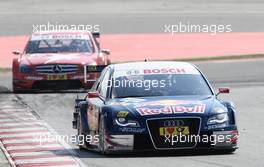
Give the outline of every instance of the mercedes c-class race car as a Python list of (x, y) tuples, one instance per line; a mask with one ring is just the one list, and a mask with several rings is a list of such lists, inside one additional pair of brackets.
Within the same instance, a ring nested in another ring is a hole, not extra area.
[[(28, 42), (23, 52), (15, 51), (12, 53), (20, 57), (13, 59), (13, 88), (14, 92), (35, 90), (42, 89), (68, 89), (87, 88), (91, 88), (95, 80), (100, 76), (98, 71), (90, 71), (89, 75), (84, 79), (84, 65), (89, 65), (95, 66), (107, 66), (110, 62), (108, 55), (110, 54), (109, 50), (100, 48), (99, 40), (100, 34), (96, 33), (80, 31), (44, 31), (33, 33)], [(83, 82), (86, 79), (87, 82)]]
[(202, 149), (219, 150), (230, 153), (237, 149), (238, 131), (235, 116), (235, 109), (233, 103), (228, 101), (220, 101), (217, 96), (221, 93), (229, 93), (229, 88), (219, 88), (219, 92), (215, 93), (203, 74), (193, 65), (185, 62), (162, 61), (158, 62), (139, 62), (109, 65), (103, 71), (100, 77), (96, 82), (85, 98), (76, 100), (75, 112), (73, 114), (73, 128), (78, 129), (78, 136), (83, 136), (78, 139), (84, 139), (78, 147), (95, 150), (105, 153), (112, 153), (126, 151), (170, 150), (184, 149), (195, 150)]

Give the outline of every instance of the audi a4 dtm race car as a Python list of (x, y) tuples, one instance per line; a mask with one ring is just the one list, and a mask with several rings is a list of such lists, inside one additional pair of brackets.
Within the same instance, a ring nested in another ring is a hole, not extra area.
[(100, 34), (96, 33), (80, 31), (43, 31), (34, 33), (33, 33), (26, 45), (25, 50), (21, 53), (17, 50), (12, 53), (20, 57), (13, 59), (13, 88), (14, 92), (35, 90), (36, 89), (65, 89), (88, 88), (92, 87), (93, 83), (99, 76), (98, 71), (89, 71), (86, 80), (88, 82), (84, 82), (84, 65), (93, 65), (95, 70), (97, 66), (104, 66), (110, 63), (108, 56), (110, 54), (109, 50), (100, 48), (99, 40)]
[(203, 74), (193, 65), (183, 62), (164, 61), (166, 62), (139, 62), (109, 65), (103, 71), (100, 77), (96, 82), (85, 98), (76, 100), (75, 112), (73, 114), (73, 128), (78, 129), (78, 135), (85, 139), (83, 143), (78, 147), (99, 151), (103, 153), (110, 153), (126, 151), (170, 150), (185, 149), (195, 150), (200, 149), (221, 150), (229, 153), (237, 150), (237, 143), (238, 133), (235, 116), (235, 109), (233, 103), (228, 101), (220, 101), (217, 96), (221, 93), (229, 93), (229, 88), (219, 88), (219, 92), (215, 94), (209, 83)]

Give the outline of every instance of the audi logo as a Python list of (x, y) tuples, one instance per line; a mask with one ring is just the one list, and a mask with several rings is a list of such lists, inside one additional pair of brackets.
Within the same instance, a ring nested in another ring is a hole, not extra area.
[(172, 126), (183, 126), (184, 125), (184, 121), (182, 120), (165, 120), (163, 123), (163, 124), (165, 127)]

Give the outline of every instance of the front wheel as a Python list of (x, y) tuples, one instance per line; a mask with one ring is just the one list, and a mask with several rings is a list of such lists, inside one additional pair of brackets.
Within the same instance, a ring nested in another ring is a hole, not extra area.
[(237, 150), (235, 149), (228, 149), (224, 150), (219, 151), (224, 154), (231, 154), (235, 152)]
[(12, 87), (13, 87), (13, 93), (29, 93), (30, 91), (30, 89), (21, 88), (16, 86), (15, 85), (14, 83)]
[(99, 127), (99, 151), (103, 154), (107, 154), (106, 140), (105, 137), (106, 136), (105, 131), (105, 124), (103, 116), (101, 114), (100, 118)]

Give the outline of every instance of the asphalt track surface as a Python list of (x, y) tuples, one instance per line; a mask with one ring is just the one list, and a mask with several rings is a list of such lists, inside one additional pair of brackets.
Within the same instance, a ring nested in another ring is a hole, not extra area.
[[(68, 24), (100, 24), (102, 29), (102, 33), (133, 33), (163, 33), (163, 28), (164, 24), (176, 24), (180, 21), (196, 24), (232, 24), (234, 32), (263, 32), (264, 28), (264, 22), (262, 21), (264, 16), (264, 2), (261, 0), (223, 0), (219, 1), (183, 0), (176, 1), (172, 0), (136, 0), (132, 1), (116, 0), (88, 1), (82, 0), (74, 1), (68, 0), (64, 1), (60, 0), (56, 1), (50, 0), (38, 2), (31, 0), (18, 1), (10, 0), (8, 1), (0, 1), (0, 24), (1, 28), (0, 35), (5, 36), (25, 35), (32, 33), (32, 24), (46, 24), (46, 22)], [(80, 151), (73, 145), (74, 150), (78, 152), (79, 156), (83, 162), (89, 166), (101, 167), (105, 166), (114, 167), (124, 166), (128, 167), (143, 166), (150, 167), (161, 166), (205, 166), (225, 167), (234, 166), (245, 167), (249, 166), (260, 167), (264, 166), (264, 146), (263, 148), (264, 137), (262, 133), (264, 126), (263, 118), (264, 98), (264, 79), (263, 75), (264, 67), (264, 60), (260, 59), (256, 60), (211, 62), (196, 63), (199, 68), (203, 71), (215, 88), (222, 86), (231, 86), (231, 93), (227, 95), (221, 95), (221, 98), (234, 101), (237, 107), (238, 121), (240, 137), (239, 142), (239, 149), (234, 154), (228, 155), (218, 155), (196, 154), (188, 153), (184, 154), (180, 153), (174, 154), (169, 153), (153, 154), (137, 154), (108, 157), (87, 151)], [(45, 121), (49, 124), (61, 135), (71, 135), (77, 132), (71, 128), (71, 122), (73, 107), (73, 103), (76, 93), (51, 93), (47, 94), (21, 94), (15, 95), (32, 108)], [(1, 99), (12, 95), (11, 80), (11, 72), (0, 74), (0, 81)]]
[[(227, 95), (220, 95), (221, 99), (231, 100), (236, 104), (240, 137), (239, 140), (239, 148), (234, 154), (224, 155), (197, 153), (167, 153), (127, 154), (111, 157), (103, 156), (99, 154), (87, 151), (80, 151), (76, 146), (72, 145), (74, 149), (78, 154), (80, 158), (86, 165), (91, 166), (100, 167), (105, 166), (110, 167), (129, 166), (175, 166), (176, 163), (180, 166), (208, 166), (222, 167), (237, 166), (241, 167), (252, 166), (259, 167), (264, 166), (264, 148), (262, 144), (264, 140), (262, 133), (264, 125), (263, 119), (264, 97), (264, 80), (263, 76), (264, 66), (264, 59), (258, 59), (256, 60), (228, 61), (214, 62), (198, 62), (194, 63), (204, 72), (215, 89), (220, 86), (229, 86), (231, 89), (231, 93)], [(31, 107), (38, 115), (61, 135), (72, 135), (77, 133), (71, 127), (71, 122), (74, 103), (74, 99), (77, 93), (41, 93), (37, 94), (16, 94), (20, 99)], [(0, 96), (5, 97), (12, 95), (11, 88), (11, 78), (10, 72), (0, 74), (0, 83), (3, 91)], [(84, 95), (81, 92), (80, 96)]]
[(176, 24), (180, 22), (189, 22), (193, 24), (232, 24), (233, 31), (238, 32), (261, 32), (264, 28), (263, 18), (264, 12), (264, 2), (261, 0), (223, 0), (219, 1), (203, 0), (129, 0), (103, 0), (99, 1), (85, 0), (59, 0), (55, 1), (51, 0), (42, 1), (26, 0), (20, 1), (11, 0), (0, 2), (0, 26), (1, 28), (0, 35), (20, 35), (31, 34), (32, 30), (32, 25), (40, 24), (44, 24), (48, 22), (62, 24), (99, 24), (102, 32), (103, 33), (164, 33), (164, 24)]

